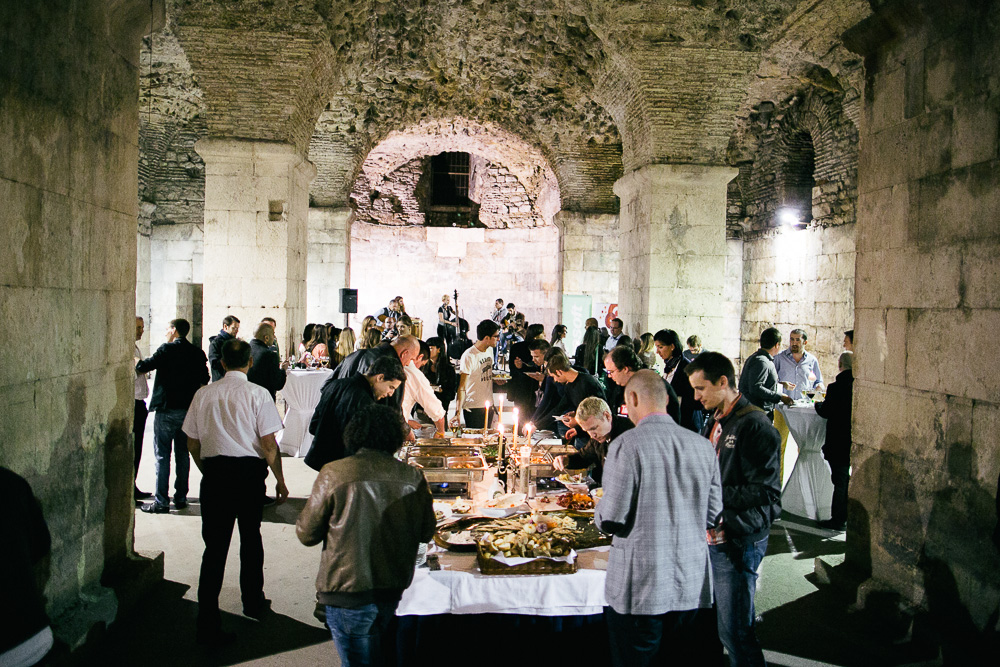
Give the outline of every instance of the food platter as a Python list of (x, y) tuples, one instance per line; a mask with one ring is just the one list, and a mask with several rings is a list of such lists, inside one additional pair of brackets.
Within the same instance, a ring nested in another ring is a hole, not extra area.
[[(435, 544), (450, 551), (471, 553), (478, 551), (475, 539), (476, 534), (512, 532), (518, 532), (532, 517), (526, 513), (505, 518), (498, 519), (486, 517), (463, 517), (440, 526), (434, 537)], [(600, 533), (594, 525), (592, 514), (562, 510), (558, 511), (541, 513), (542, 516), (569, 517), (576, 522), (577, 527), (568, 538), (569, 546), (574, 549), (583, 549), (611, 544), (611, 537)]]

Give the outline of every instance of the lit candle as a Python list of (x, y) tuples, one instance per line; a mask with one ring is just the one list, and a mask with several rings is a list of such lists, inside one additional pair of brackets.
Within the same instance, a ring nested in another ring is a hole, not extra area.
[(499, 420), (502, 429), (503, 410), (504, 406), (505, 394), (500, 394), (499, 400), (498, 413)]
[(483, 433), (485, 437), (489, 429), (489, 415), (490, 401), (484, 401), (484, 409), (485, 413), (484, 416)]
[(512, 433), (513, 433), (512, 447), (516, 448), (519, 430), (518, 427), (518, 420), (519, 418), (518, 413), (518, 409), (515, 407), (513, 411), (514, 421), (513, 429)]
[(526, 433), (527, 441), (529, 445), (532, 443), (532, 435), (535, 429), (533, 423), (529, 422), (526, 426)]

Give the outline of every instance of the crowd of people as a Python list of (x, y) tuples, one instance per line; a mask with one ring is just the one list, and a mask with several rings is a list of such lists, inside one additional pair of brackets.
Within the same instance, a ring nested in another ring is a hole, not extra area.
[[(190, 324), (181, 318), (170, 322), (166, 343), (136, 365), (136, 470), (138, 466), (148, 387), (146, 372), (157, 371), (149, 407), (154, 413), (155, 493), (135, 489), (136, 503), (152, 495), (143, 512), (164, 513), (187, 506), (189, 453), (203, 474), (200, 497), (205, 547), (199, 583), (198, 641), (217, 646), (233, 639), (221, 626), (218, 597), (234, 523), (240, 529), (242, 610), (250, 617), (261, 618), (270, 605), (263, 591), (262, 509), (266, 502), (283, 502), (288, 494), (274, 435), (283, 427), (275, 403), (290, 364), (322, 364), (332, 368), (308, 428), (314, 439), (304, 462), (319, 473), (296, 530), (303, 544), (325, 543), (317, 583), (318, 606), (344, 664), (361, 664), (375, 656), (377, 641), (410, 581), (417, 547), (434, 533), (431, 498), (422, 474), (392, 456), (425, 423), (443, 436), (449, 411), (470, 429), (494, 423), (493, 393), (501, 390), (523, 415), (521, 423), (553, 431), (575, 446), (576, 453), (556, 458), (557, 469), (589, 468), (605, 489), (595, 520), (601, 530), (614, 536), (607, 581), (607, 623), (615, 664), (646, 664), (666, 641), (682, 655), (706, 655), (725, 646), (733, 665), (763, 665), (763, 654), (754, 632), (754, 591), (771, 524), (780, 512), (780, 437), (772, 422), (774, 406), (823, 390), (821, 371), (803, 330), (792, 330), (787, 351), (777, 328), (766, 329), (738, 379), (732, 361), (718, 352), (705, 351), (697, 334), (685, 340), (671, 328), (629, 337), (616, 317), (605, 331), (593, 317), (572, 356), (567, 354), (567, 327), (528, 323), (513, 303), (498, 299), (489, 317), (477, 323), (472, 340), (446, 294), (439, 310), (438, 335), (418, 340), (401, 297), (363, 321), (359, 334), (327, 324), (308, 324), (297, 352), (282, 360), (272, 319), (259, 322), (249, 343), (239, 338), (240, 320), (227, 315), (206, 354), (187, 340)], [(835, 489), (832, 528), (844, 529), (850, 448), (851, 351), (840, 357), (839, 375), (816, 410), (828, 419), (827, 447)], [(264, 482), (269, 473), (275, 477), (276, 499), (266, 498)], [(176, 467), (172, 494), (169, 487), (171, 454)], [(136, 318), (136, 341), (143, 335), (143, 321)], [(853, 346), (853, 332), (847, 332), (844, 346)]]

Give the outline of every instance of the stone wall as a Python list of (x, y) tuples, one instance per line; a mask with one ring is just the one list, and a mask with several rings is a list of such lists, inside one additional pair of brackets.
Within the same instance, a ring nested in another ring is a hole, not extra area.
[[(150, 271), (153, 278), (151, 282), (149, 317), (146, 322), (146, 333), (143, 340), (152, 352), (166, 341), (166, 330), (171, 319), (182, 317), (191, 320), (185, 296), (200, 289), (203, 284), (203, 267), (204, 243), (203, 224), (153, 225), (150, 240)], [(196, 327), (188, 337), (195, 344), (201, 344), (221, 326), (221, 322), (204, 324), (201, 320), (201, 313), (197, 313), (197, 322), (191, 321)]]
[(39, 500), (52, 537), (52, 558), (44, 593), (57, 637), (75, 648), (95, 623), (110, 623), (116, 614), (116, 597), (101, 584), (121, 585), (122, 569), (132, 554), (133, 488), (131, 426), (133, 407), (132, 350), (136, 277), (139, 42), (149, 15), (149, 2), (78, 2), (67, 9), (55, 2), (7, 3), (0, 15), (0, 134), (0, 201), (4, 202), (0, 232), (4, 256), (0, 271), (0, 426), (4, 439), (0, 463), (27, 478)]
[[(530, 322), (543, 322), (548, 333), (557, 320), (561, 300), (558, 271), (558, 230), (555, 226), (505, 230), (379, 226), (355, 221), (351, 228), (350, 286), (359, 290), (359, 313), (349, 321), (356, 328), (363, 317), (383, 307), (395, 296), (402, 294), (409, 314), (425, 321), (424, 336), (435, 335), (437, 312), (443, 294), (458, 290), (462, 316), (474, 327), (480, 320), (488, 317), (496, 298), (514, 302)], [(317, 315), (319, 321), (341, 322), (335, 303)]]
[[(617, 303), (619, 282), (619, 253), (618, 216), (609, 214), (593, 214), (562, 211), (556, 215), (555, 222), (559, 229), (559, 263), (561, 276), (562, 294), (583, 294), (591, 296), (593, 303)], [(634, 335), (633, 331), (627, 330), (628, 335)]]
[[(851, 47), (866, 55), (867, 82), (861, 128), (857, 238), (857, 353), (851, 494), (846, 563), (872, 575), (872, 586), (886, 586), (932, 614), (931, 626), (946, 641), (945, 656), (959, 656), (985, 634), (995, 638), (996, 610), (1000, 604), (1000, 558), (989, 539), (997, 520), (994, 502), (1000, 463), (997, 435), (1000, 413), (995, 333), (1000, 327), (1000, 265), (998, 128), (1000, 43), (996, 38), (1000, 4), (961, 2), (957, 3), (910, 3), (902, 13), (890, 6), (846, 36)], [(952, 661), (972, 665), (981, 655)]]
[(306, 322), (332, 322), (342, 327), (343, 316), (339, 314), (340, 297), (339, 290), (349, 286), (351, 225), (354, 218), (350, 208), (309, 208)]
[[(725, 274), (723, 289), (723, 307), (721, 345), (718, 350), (735, 361), (740, 359), (741, 341), (740, 337), (742, 320), (744, 311), (744, 268), (743, 245), (742, 240), (729, 238), (726, 242)], [(701, 332), (688, 331), (684, 338), (694, 333), (705, 339)]]
[(743, 290), (744, 308), (740, 333), (739, 355), (742, 361), (758, 349), (760, 332), (773, 325), (780, 329), (786, 348), (791, 329), (802, 327), (808, 334), (808, 350), (817, 356), (826, 383), (836, 375), (838, 358), (842, 350), (843, 331), (854, 328), (854, 295), (855, 255), (854, 224), (833, 227), (800, 229), (782, 228), (743, 241)]

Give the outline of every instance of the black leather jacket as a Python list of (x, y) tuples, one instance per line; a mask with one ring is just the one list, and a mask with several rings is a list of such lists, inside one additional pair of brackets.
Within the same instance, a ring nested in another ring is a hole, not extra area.
[[(780, 435), (762, 410), (751, 404), (745, 396), (741, 396), (728, 414), (720, 420), (722, 430), (717, 447), (723, 494), (722, 526), (728, 541), (758, 541), (767, 535), (771, 524), (780, 514)], [(706, 425), (704, 432), (707, 438), (716, 422), (714, 415)]]
[(187, 410), (196, 391), (202, 386), (208, 384), (209, 378), (206, 355), (200, 348), (196, 347), (185, 338), (179, 338), (172, 342), (161, 345), (151, 357), (138, 362), (135, 369), (139, 374), (153, 370), (157, 371), (149, 407), (149, 411), (182, 409)]
[(325, 465), (319, 473), (310, 496), (296, 523), (296, 534), (303, 544), (310, 546), (323, 542), (324, 546), (316, 582), (319, 603), (353, 608), (377, 601), (397, 601), (412, 581), (418, 544), (432, 539), (436, 525), (429, 489), (421, 471), (397, 460), (389, 454), (362, 448), (358, 453)]

